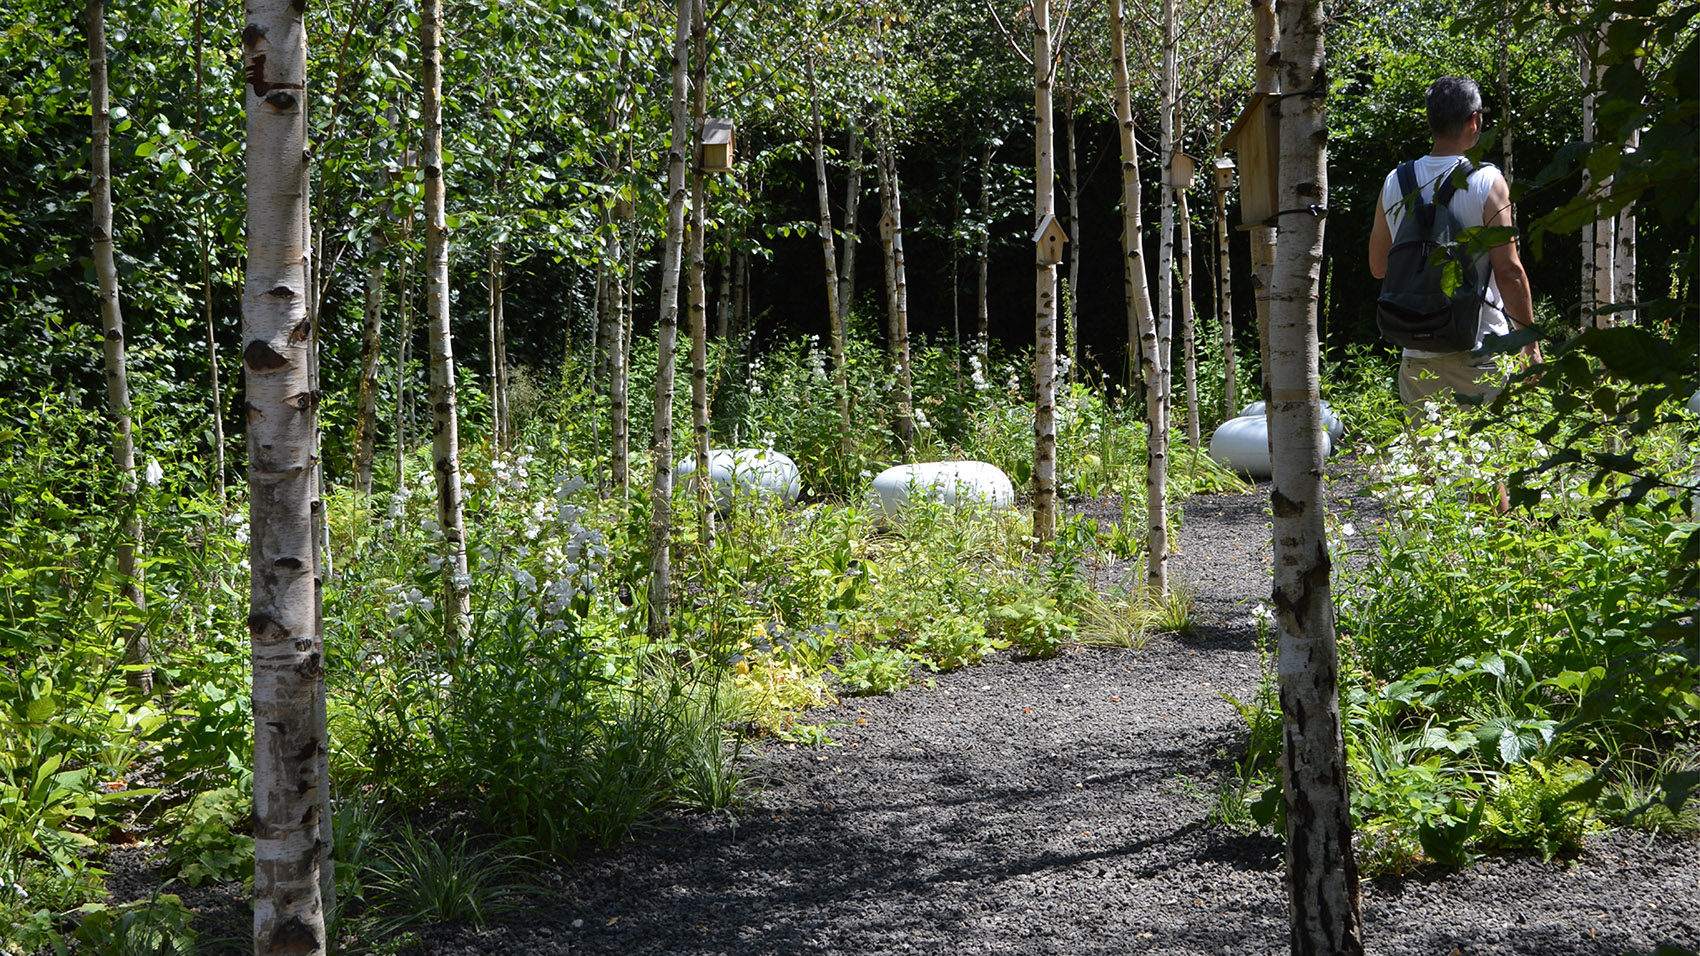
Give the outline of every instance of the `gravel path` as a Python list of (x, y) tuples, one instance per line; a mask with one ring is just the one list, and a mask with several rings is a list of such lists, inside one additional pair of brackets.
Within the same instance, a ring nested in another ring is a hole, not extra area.
[[(1266, 485), (1250, 495), (1197, 497), (1186, 504), (1173, 577), (1193, 589), (1201, 630), (1195, 638), (1159, 637), (1142, 650), (1080, 650), (1043, 663), (1001, 659), (889, 697), (853, 699), (810, 716), (843, 723), (830, 731), (841, 746), (814, 750), (777, 744), (758, 752), (753, 765), (769, 784), (738, 817), (675, 817), (663, 838), (584, 860), (562, 876), (562, 907), (481, 932), (440, 926), (426, 932), (421, 951), (437, 956), (481, 953), (748, 956), (796, 954), (1285, 954), (1287, 915), (1278, 843), (1205, 822), (1239, 722), (1221, 692), (1247, 696), (1258, 678), (1249, 611), (1269, 590)], [(1663, 944), (1700, 947), (1700, 842), (1621, 833), (1594, 839), (1578, 860), (1548, 864), (1525, 858), (1490, 859), (1460, 873), (1364, 883), (1367, 946), (1373, 954), (1540, 955), (1648, 953)], [(1361, 524), (1377, 519), (1372, 501), (1352, 497), (1334, 503)]]

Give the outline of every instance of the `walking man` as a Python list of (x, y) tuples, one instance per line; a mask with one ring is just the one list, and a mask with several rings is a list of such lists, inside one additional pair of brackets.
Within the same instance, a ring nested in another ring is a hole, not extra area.
[[(1440, 353), (1405, 347), (1398, 377), (1400, 399), (1413, 412), (1425, 401), (1446, 392), (1471, 403), (1491, 401), (1504, 386), (1504, 377), (1497, 369), (1492, 356), (1477, 354), (1488, 335), (1502, 335), (1533, 324), (1533, 299), (1528, 279), (1513, 239), (1494, 246), (1476, 260), (1477, 275), (1466, 279), (1485, 289), (1474, 349)], [(1435, 81), (1426, 93), (1427, 120), (1433, 137), (1432, 153), (1414, 160), (1415, 177), (1425, 201), (1432, 201), (1438, 184), (1446, 180), (1465, 159), (1463, 154), (1477, 145), (1486, 121), (1478, 84), (1469, 78), (1443, 77)], [(1468, 174), (1467, 183), (1453, 194), (1449, 208), (1461, 227), (1513, 227), (1508, 183), (1496, 167), (1483, 163)], [(1370, 272), (1378, 279), (1385, 277), (1393, 241), (1405, 213), (1404, 192), (1396, 170), (1387, 174), (1379, 197), (1369, 247)], [(1540, 362), (1538, 345), (1530, 344), (1523, 352), (1531, 362)]]

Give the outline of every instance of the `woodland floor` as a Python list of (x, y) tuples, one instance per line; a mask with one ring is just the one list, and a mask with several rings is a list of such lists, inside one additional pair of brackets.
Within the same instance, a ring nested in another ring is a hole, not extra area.
[[(1270, 592), (1266, 483), (1250, 494), (1196, 497), (1186, 503), (1172, 575), (1193, 591), (1198, 633), (1190, 638), (1159, 636), (1142, 649), (1081, 649), (1044, 662), (1002, 657), (887, 697), (853, 698), (808, 716), (826, 724), (838, 746), (818, 749), (756, 743), (749, 764), (766, 784), (736, 816), (675, 816), (651, 839), (583, 859), (554, 875), (559, 897), (487, 928), (432, 926), (406, 951), (441, 956), (564, 954), (783, 956), (787, 954), (1277, 954), (1289, 951), (1280, 843), (1207, 822), (1218, 781), (1230, 772), (1242, 724), (1223, 692), (1245, 699), (1254, 692), (1260, 669), (1250, 612)], [(1663, 944), (1700, 948), (1700, 841), (1621, 831), (1593, 838), (1575, 860), (1490, 857), (1461, 872), (1424, 872), (1363, 882), (1365, 934), (1369, 953), (1476, 956), (1650, 953)], [(1378, 518), (1377, 503), (1345, 488), (1330, 506), (1366, 531)], [(1115, 506), (1085, 501), (1074, 508), (1115, 518)], [(1102, 583), (1119, 583), (1131, 567), (1101, 568)]]

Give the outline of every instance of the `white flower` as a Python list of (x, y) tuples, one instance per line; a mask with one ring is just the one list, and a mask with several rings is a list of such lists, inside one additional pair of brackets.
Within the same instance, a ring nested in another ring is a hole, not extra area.
[(1355, 527), (1350, 521), (1341, 525), (1341, 534), (1345, 537), (1351, 537), (1357, 534)]
[(145, 484), (151, 487), (157, 487), (163, 479), (163, 470), (156, 458), (149, 458), (145, 467), (143, 479)]

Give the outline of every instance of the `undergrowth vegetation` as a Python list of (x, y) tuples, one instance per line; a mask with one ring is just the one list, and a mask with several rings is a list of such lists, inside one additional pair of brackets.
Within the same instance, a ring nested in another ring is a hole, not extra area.
[[(763, 737), (801, 746), (833, 746), (834, 723), (804, 712), (840, 698), (891, 692), (999, 653), (1046, 658), (1074, 645), (1142, 646), (1152, 633), (1191, 627), (1188, 593), (1153, 602), (1101, 570), (1140, 554), (1145, 524), (1143, 416), (1096, 385), (1075, 385), (1059, 401), (1059, 483), (1065, 494), (1119, 501), (1120, 521), (1064, 520), (1052, 549), (1035, 552), (1027, 515), (918, 504), (889, 520), (867, 498), (870, 475), (899, 457), (880, 423), (891, 419), (878, 350), (863, 344), (850, 355), (858, 427), (851, 455), (841, 453), (821, 348), (803, 341), (747, 362), (716, 355), (716, 432), (734, 443), (783, 449), (804, 468), (800, 506), (739, 497), (703, 541), (687, 489), (676, 500), (674, 629), (664, 642), (644, 638), (647, 502), (607, 487), (596, 396), (583, 388), (536, 389), (513, 450), (464, 449), (474, 620), (465, 638), (446, 637), (431, 473), (421, 450), (378, 479), (382, 494), (365, 501), (331, 477), (325, 617), (340, 939), (350, 948), (401, 938), (429, 920), (482, 921), (549, 887), (534, 877), (539, 867), (640, 835), (677, 813), (735, 813), (752, 785), (740, 750)], [(1368, 356), (1351, 355), (1332, 401), (1371, 458), (1390, 519), (1374, 540), (1373, 576), (1337, 582), (1348, 682), (1346, 708), (1357, 821), (1371, 869), (1393, 870), (1505, 848), (1560, 854), (1602, 822), (1695, 829), (1695, 810), (1659, 809), (1660, 780), (1697, 769), (1695, 658), (1669, 646), (1656, 626), (1683, 612), (1662, 582), (1678, 565), (1683, 516), (1642, 503), (1593, 520), (1594, 490), (1579, 481), (1531, 510), (1504, 515), (1481, 503), (1526, 450), (1512, 434), (1474, 433), (1452, 413), (1421, 421), (1407, 437)], [(142, 436), (159, 476), (127, 498), (104, 463), (101, 419), (48, 394), (0, 426), (0, 932), (17, 949), (115, 952), (118, 936), (162, 953), (193, 946), (194, 930), (179, 899), (109, 905), (100, 870), (120, 847), (156, 858), (179, 887), (251, 879), (251, 718), (247, 675), (245, 503), (214, 499), (169, 436)], [(926, 345), (917, 350), (917, 460), (959, 457), (990, 461), (1024, 482), (1031, 464), (1031, 411), (1018, 358), (984, 369)], [(1216, 801), (1224, 820), (1268, 819), (1280, 721), (1268, 686), (1240, 707), (1252, 731), (1239, 782)], [(1174, 499), (1244, 485), (1176, 440), (1169, 469)], [(115, 575), (114, 551), (132, 508), (141, 519), (146, 609), (130, 606)], [(147, 699), (128, 689), (121, 648), (133, 627), (153, 638), (158, 693)], [(1680, 431), (1654, 435), (1670, 467), (1685, 467)], [(1592, 781), (1600, 799), (1566, 800)]]

